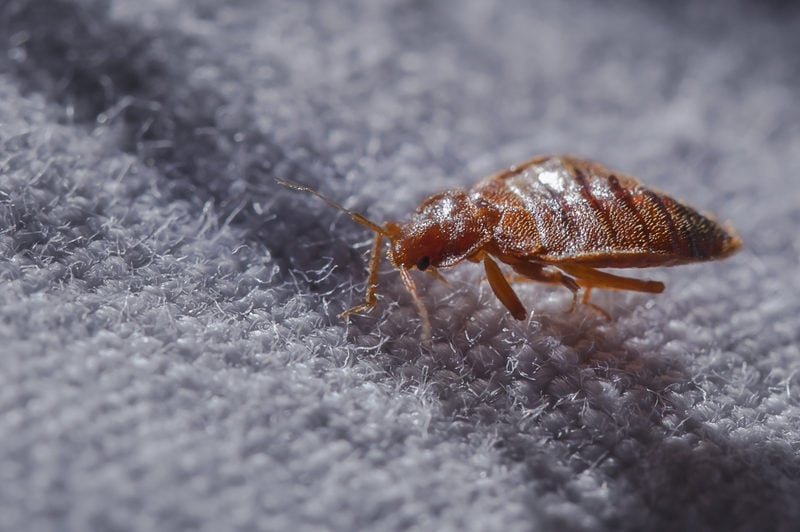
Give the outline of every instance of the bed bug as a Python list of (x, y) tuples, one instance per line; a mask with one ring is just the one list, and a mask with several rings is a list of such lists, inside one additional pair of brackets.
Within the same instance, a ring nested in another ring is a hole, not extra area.
[[(637, 179), (611, 170), (595, 162), (565, 155), (536, 157), (485, 178), (469, 189), (452, 189), (427, 197), (405, 223), (389, 221), (382, 226), (342, 206), (309, 187), (279, 180), (282, 185), (312, 193), (375, 232), (369, 265), (368, 281), (364, 302), (342, 313), (341, 318), (370, 309), (376, 305), (377, 280), (384, 238), (389, 241), (388, 260), (399, 272), (404, 286), (410, 293), (421, 317), (423, 339), (429, 339), (431, 331), (428, 313), (418, 294), (411, 272), (414, 267), (444, 280), (438, 269), (451, 267), (465, 260), (483, 264), (490, 288), (515, 319), (523, 321), (528, 313), (508, 281), (529, 280), (561, 285), (572, 291), (574, 308), (579, 290), (584, 289), (582, 302), (588, 304), (591, 290), (597, 288), (661, 293), (665, 285), (658, 281), (624, 277), (606, 272), (600, 268), (636, 268), (673, 265), (725, 258), (741, 247), (741, 241), (730, 224), (721, 225), (710, 215), (701, 213), (664, 193), (645, 186)], [(514, 273), (506, 276), (497, 261), (507, 264)]]

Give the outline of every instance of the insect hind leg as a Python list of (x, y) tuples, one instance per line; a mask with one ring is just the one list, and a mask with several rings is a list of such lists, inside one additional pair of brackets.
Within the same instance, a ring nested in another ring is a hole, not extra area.
[(666, 285), (658, 281), (644, 280), (620, 276), (601, 271), (589, 266), (573, 264), (567, 265), (561, 264), (558, 268), (574, 277), (578, 285), (585, 289), (582, 299), (582, 303), (596, 309), (608, 317), (607, 313), (599, 307), (589, 302), (590, 293), (593, 288), (598, 288), (622, 290), (627, 290), (650, 293), (662, 293)]
[(574, 277), (578, 284), (583, 287), (591, 288), (595, 287), (608, 289), (627, 290), (651, 293), (661, 293), (664, 289), (664, 284), (658, 281), (645, 280), (620, 276), (601, 271), (589, 266), (574, 264), (559, 264), (558, 268), (563, 271)]

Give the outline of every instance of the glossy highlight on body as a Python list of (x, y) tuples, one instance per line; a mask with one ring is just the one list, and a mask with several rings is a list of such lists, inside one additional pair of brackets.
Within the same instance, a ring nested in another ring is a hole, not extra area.
[[(637, 179), (612, 171), (597, 163), (570, 156), (540, 156), (485, 178), (468, 190), (454, 189), (435, 194), (423, 201), (406, 223), (390, 222), (381, 226), (302, 185), (280, 181), (285, 186), (311, 192), (375, 232), (365, 302), (343, 313), (343, 317), (369, 309), (378, 302), (375, 296), (383, 239), (389, 239), (388, 257), (412, 296), (422, 318), (422, 337), (428, 339), (431, 332), (427, 310), (419, 297), (410, 271), (416, 268), (442, 279), (439, 269), (451, 267), (463, 261), (482, 262), (492, 290), (516, 320), (526, 319), (527, 312), (508, 281), (529, 280), (563, 285), (573, 292), (575, 303), (579, 289), (584, 288), (582, 301), (587, 304), (592, 288), (620, 289), (654, 293), (663, 292), (663, 283), (624, 277), (604, 272), (599, 268), (618, 268), (667, 266), (723, 258), (741, 248), (741, 241), (730, 226), (719, 225), (714, 219), (661, 192), (644, 186)], [(504, 274), (496, 261), (509, 265), (514, 274)]]

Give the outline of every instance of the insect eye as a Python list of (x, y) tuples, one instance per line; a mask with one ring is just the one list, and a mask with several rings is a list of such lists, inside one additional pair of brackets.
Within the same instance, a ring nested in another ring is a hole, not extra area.
[(430, 264), (430, 259), (428, 256), (424, 256), (418, 260), (417, 264), (417, 268), (422, 271), (426, 270), (429, 266)]

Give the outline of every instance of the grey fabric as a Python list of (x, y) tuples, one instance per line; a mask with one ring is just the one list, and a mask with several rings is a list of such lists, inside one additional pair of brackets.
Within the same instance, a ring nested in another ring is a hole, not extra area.
[[(789, 2), (293, 2), (154, 0), (3, 0), (0, 7), (0, 526), (5, 530), (793, 530), (800, 526), (800, 376), (800, 235), (800, 62), (800, 12)], [(378, 222), (405, 217), (424, 196), (447, 187), (468, 186), (486, 173), (546, 152), (569, 152), (601, 161), (736, 223), (746, 245), (741, 254), (721, 262), (633, 273), (667, 283), (664, 295), (596, 291), (592, 300), (611, 314), (610, 321), (585, 306), (569, 314), (570, 295), (563, 289), (526, 283), (517, 288), (532, 317), (517, 323), (502, 309), (473, 265), (445, 272), (451, 286), (417, 276), (433, 320), (434, 344), (421, 347), (417, 311), (396, 274), (384, 263), (378, 308), (345, 323), (336, 314), (362, 299), (371, 232), (311, 196), (278, 187), (274, 176), (304, 182)]]

